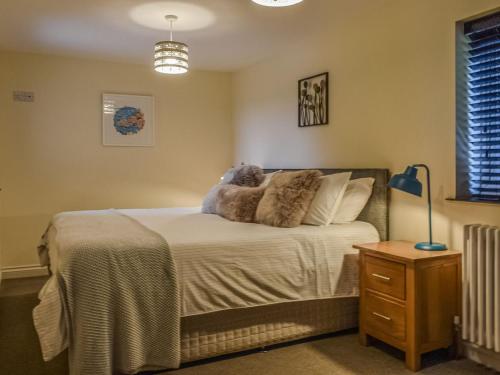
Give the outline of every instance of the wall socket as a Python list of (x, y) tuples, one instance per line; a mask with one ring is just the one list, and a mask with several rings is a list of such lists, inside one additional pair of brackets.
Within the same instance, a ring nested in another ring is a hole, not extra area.
[(13, 100), (19, 102), (34, 102), (34, 92), (20, 91), (14, 91), (13, 94)]

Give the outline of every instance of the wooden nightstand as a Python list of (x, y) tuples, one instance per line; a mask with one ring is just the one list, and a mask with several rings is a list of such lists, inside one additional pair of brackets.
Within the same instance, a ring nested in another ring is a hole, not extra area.
[(420, 359), (421, 354), (437, 349), (450, 347), (453, 343), (453, 325), (454, 317), (460, 314), (461, 262), (461, 253), (457, 251), (423, 251), (414, 249), (414, 243), (405, 241), (389, 241), (377, 243), (354, 245), (360, 252), (360, 340), (363, 345), (369, 345), (370, 335), (406, 352), (406, 367), (417, 372), (421, 367)]

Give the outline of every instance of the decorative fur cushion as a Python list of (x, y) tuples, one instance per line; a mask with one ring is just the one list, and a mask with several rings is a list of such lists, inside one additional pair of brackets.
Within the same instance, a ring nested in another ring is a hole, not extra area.
[(226, 189), (219, 189), (216, 201), (216, 213), (221, 216), (231, 221), (244, 222), (255, 222), (255, 214), (259, 203), (265, 191), (265, 187), (243, 187), (232, 185), (225, 185)]
[[(260, 185), (264, 181), (265, 177), (262, 168), (254, 165), (242, 165), (231, 169), (225, 174), (222, 183), (225, 183), (239, 186), (256, 187)], [(227, 174), (227, 183), (225, 180)]]
[(313, 199), (316, 192), (320, 186), (322, 173), (317, 170), (305, 170), (296, 172), (284, 172), (274, 175), (259, 204), (256, 213), (256, 221), (263, 224), (279, 227), (295, 227), (300, 225)]
[(262, 183), (259, 185), (262, 187), (267, 187), (269, 184), (271, 180), (275, 174), (280, 173), (283, 171), (281, 170), (273, 172), (265, 174), (264, 175), (264, 179)]
[(202, 213), (211, 214), (216, 214), (216, 206), (218, 193), (221, 189), (221, 186), (230, 185), (253, 187), (257, 187), (264, 181), (265, 177), (262, 168), (252, 165), (241, 165), (241, 166), (230, 168), (224, 175), (218, 185), (213, 186), (204, 199), (202, 206)]

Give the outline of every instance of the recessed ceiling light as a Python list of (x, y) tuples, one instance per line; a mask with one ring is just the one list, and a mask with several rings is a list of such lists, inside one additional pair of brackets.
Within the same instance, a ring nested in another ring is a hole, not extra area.
[(271, 7), (284, 7), (294, 5), (299, 3), (303, 1), (304, 0), (252, 0), (253, 2), (258, 4), (261, 5)]

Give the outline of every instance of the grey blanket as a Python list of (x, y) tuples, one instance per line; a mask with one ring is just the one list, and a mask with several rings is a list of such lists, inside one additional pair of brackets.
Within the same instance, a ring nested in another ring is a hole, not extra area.
[[(70, 375), (109, 375), (117, 373), (133, 374), (139, 371), (176, 368), (180, 365), (180, 305), (175, 266), (165, 239), (129, 217), (112, 210), (105, 211), (64, 213), (56, 216), (51, 224), (56, 227), (60, 261), (56, 276), (62, 301), (68, 336)], [(42, 241), (40, 249), (42, 255), (47, 252)]]

